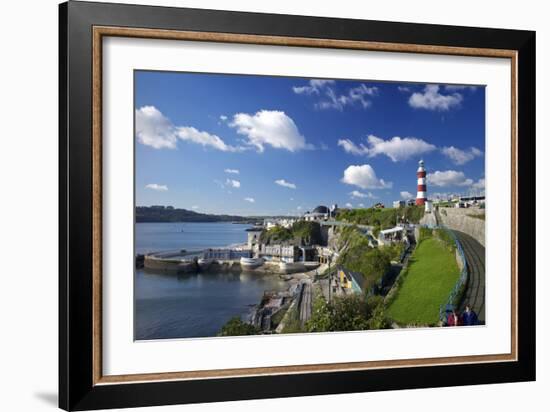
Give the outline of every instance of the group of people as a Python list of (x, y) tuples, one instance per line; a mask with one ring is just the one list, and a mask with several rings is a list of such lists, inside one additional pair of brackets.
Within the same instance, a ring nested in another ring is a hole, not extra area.
[(469, 305), (466, 305), (464, 310), (462, 314), (460, 314), (454, 309), (448, 314), (447, 319), (446, 326), (471, 326), (478, 325), (479, 323), (477, 314), (473, 311)]

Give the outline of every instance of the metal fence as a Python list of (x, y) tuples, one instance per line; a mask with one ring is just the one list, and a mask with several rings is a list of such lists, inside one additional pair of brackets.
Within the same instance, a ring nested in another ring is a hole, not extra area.
[(459, 241), (454, 232), (450, 230), (443, 226), (438, 227), (448, 233), (453, 237), (460, 258), (462, 262), (462, 269), (459, 278), (455, 284), (451, 292), (445, 305), (440, 305), (439, 316), (440, 319), (443, 323), (446, 319), (446, 315), (448, 311), (452, 311), (455, 307), (455, 305), (461, 297), (460, 294), (464, 292), (464, 288), (468, 280), (468, 272), (467, 265), (463, 249)]

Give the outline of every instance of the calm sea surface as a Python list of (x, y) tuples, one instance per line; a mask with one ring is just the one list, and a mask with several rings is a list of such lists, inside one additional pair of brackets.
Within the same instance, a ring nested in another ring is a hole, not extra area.
[[(155, 339), (215, 336), (222, 326), (233, 316), (246, 316), (254, 305), (258, 304), (265, 290), (282, 290), (286, 288), (285, 283), (276, 276), (245, 273), (238, 274), (228, 273), (169, 274), (136, 269), (135, 282), (135, 339)], [(136, 253), (178, 249), (195, 250), (246, 242), (246, 225), (223, 223), (137, 223), (136, 228)]]

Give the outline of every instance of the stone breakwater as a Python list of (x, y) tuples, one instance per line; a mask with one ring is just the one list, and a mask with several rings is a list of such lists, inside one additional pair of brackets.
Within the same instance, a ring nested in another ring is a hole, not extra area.
[(465, 233), (471, 236), (482, 245), (485, 246), (485, 220), (476, 217), (472, 217), (472, 215), (481, 215), (485, 213), (485, 209), (463, 208), (465, 209), (453, 208), (441, 208), (439, 214), (441, 219), (441, 223), (451, 229)]

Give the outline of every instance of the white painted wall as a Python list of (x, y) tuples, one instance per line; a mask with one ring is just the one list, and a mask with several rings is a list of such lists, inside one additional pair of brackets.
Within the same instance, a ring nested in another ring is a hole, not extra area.
[[(0, 68), (0, 108), (2, 129), (0, 135), (0, 257), (11, 256), (7, 262), (2, 261), (0, 290), (1, 336), (0, 364), (1, 410), (41, 412), (55, 409), (57, 385), (57, 0), (28, 0), (23, 2), (4, 2), (0, 16), (0, 34), (2, 53)], [(520, 2), (507, 0), (482, 2), (469, 0), (451, 4), (435, 0), (416, 1), (400, 0), (385, 2), (279, 0), (270, 2), (251, 0), (188, 0), (134, 1), (125, 2), (265, 12), (508, 28), (537, 30), (537, 123), (538, 211), (538, 256), (542, 256), (546, 245), (542, 236), (550, 230), (549, 221), (540, 212), (550, 199), (545, 189), (542, 177), (550, 175), (550, 164), (542, 160), (550, 151), (550, 140), (542, 138), (550, 134), (548, 114), (550, 110), (545, 94), (549, 92), (549, 72), (550, 29), (545, 2), (530, 0)], [(319, 411), (381, 409), (416, 411), (445, 411), (522, 410), (530, 406), (536, 410), (548, 404), (545, 393), (550, 384), (550, 365), (548, 352), (550, 327), (541, 314), (538, 324), (538, 382), (528, 383), (300, 398), (142, 409), (146, 411), (162, 410), (195, 411), (272, 411), (305, 409)], [(542, 315), (544, 291), (550, 289), (547, 271), (539, 260), (538, 265), (538, 308)], [(35, 261), (38, 270), (21, 269), (19, 262)]]

